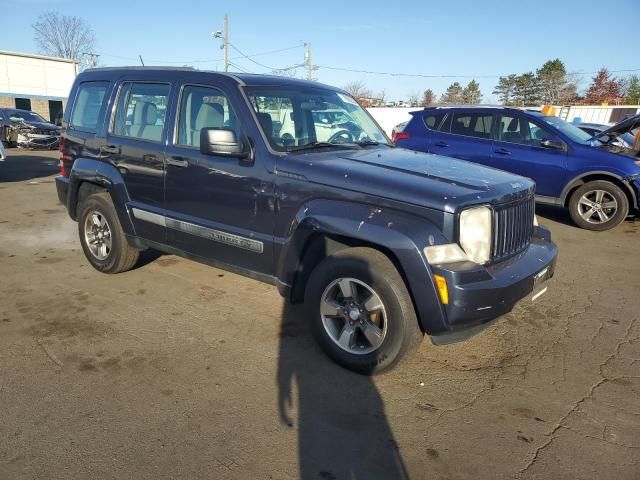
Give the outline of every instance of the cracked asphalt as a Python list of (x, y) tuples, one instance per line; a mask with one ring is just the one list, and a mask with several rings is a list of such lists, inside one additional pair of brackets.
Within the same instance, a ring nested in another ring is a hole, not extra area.
[(564, 213), (550, 209), (537, 211), (561, 249), (557, 269), (548, 292), (534, 303), (524, 301), (493, 327), (465, 343), (439, 348), (425, 341), (415, 356), (391, 373), (371, 379), (347, 372), (329, 362), (310, 339), (299, 308), (285, 305), (274, 287), (172, 256), (146, 254), (136, 270), (116, 276), (99, 274), (87, 264), (78, 243), (76, 227), (57, 200), (52, 175), (56, 170), (56, 153), (26, 153), (13, 149), (0, 169), (0, 416), (0, 479), (162, 479), (379, 479), (640, 479), (640, 223), (626, 222), (611, 232), (593, 233), (573, 227)]

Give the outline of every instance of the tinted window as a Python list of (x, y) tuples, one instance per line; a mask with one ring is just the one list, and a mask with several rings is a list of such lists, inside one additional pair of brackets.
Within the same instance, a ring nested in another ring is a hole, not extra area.
[(541, 142), (546, 139), (553, 139), (554, 135), (545, 128), (537, 124), (527, 120), (524, 128), (525, 132), (525, 137), (528, 141), (530, 145), (535, 146), (541, 146)]
[(214, 88), (187, 86), (182, 91), (179, 119), (178, 137), (177, 144), (196, 147), (200, 145), (200, 132), (202, 128), (232, 128), (238, 136), (238, 123), (235, 115), (225, 95), (219, 90)]
[(95, 133), (97, 128), (99, 119), (108, 85), (108, 82), (89, 82), (80, 84), (71, 116), (70, 127), (79, 130)]
[(540, 147), (542, 140), (555, 138), (550, 131), (535, 123), (530, 121), (526, 118), (513, 115), (503, 115), (501, 117), (498, 135), (498, 140), (506, 142)]
[(435, 114), (430, 114), (423, 116), (423, 120), (428, 129), (435, 130), (439, 130), (443, 119), (446, 113), (433, 113)]
[(493, 118), (492, 114), (491, 114), (457, 112), (453, 116), (451, 127), (451, 133), (473, 137), (490, 139), (491, 137), (492, 122)]
[(162, 136), (170, 87), (168, 84), (134, 83), (124, 83), (120, 92), (113, 131), (114, 135), (130, 137), (159, 142)]

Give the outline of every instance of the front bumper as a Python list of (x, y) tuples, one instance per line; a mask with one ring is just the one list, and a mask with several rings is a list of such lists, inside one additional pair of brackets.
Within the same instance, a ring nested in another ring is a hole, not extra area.
[(511, 311), (517, 302), (528, 296), (544, 282), (554, 275), (557, 253), (557, 247), (551, 240), (550, 232), (544, 227), (536, 227), (531, 243), (525, 251), (509, 259), (494, 265), (482, 266), (469, 262), (432, 267), (433, 272), (446, 278), (449, 294), (449, 304), (443, 306), (450, 330), (431, 335), (434, 344), (446, 344), (463, 340), (483, 330), (493, 320)]

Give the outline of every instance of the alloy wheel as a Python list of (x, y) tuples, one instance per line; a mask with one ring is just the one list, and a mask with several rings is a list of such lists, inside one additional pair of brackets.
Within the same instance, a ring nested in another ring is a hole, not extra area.
[(104, 215), (97, 211), (92, 211), (86, 216), (84, 230), (85, 241), (92, 255), (98, 260), (102, 261), (106, 259), (111, 251), (112, 245), (112, 237), (110, 227)]
[(331, 340), (342, 350), (351, 354), (360, 355), (368, 354), (376, 350), (382, 345), (387, 333), (387, 314), (383, 303), (379, 295), (366, 283), (354, 278), (338, 278), (329, 284), (323, 292), (320, 302), (320, 310), (323, 327)]
[(581, 196), (578, 202), (578, 213), (586, 222), (594, 224), (602, 224), (611, 220), (615, 215), (618, 210), (618, 203), (615, 197), (609, 192), (605, 190), (593, 190), (587, 192)]

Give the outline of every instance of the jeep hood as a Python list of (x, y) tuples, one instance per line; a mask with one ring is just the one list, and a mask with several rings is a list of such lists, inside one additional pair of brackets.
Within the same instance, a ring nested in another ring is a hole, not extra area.
[(397, 148), (380, 147), (355, 150), (334, 150), (330, 149), (300, 154), (290, 154), (278, 160), (278, 168), (284, 175), (291, 174), (302, 177), (312, 182), (452, 213), (464, 206), (483, 203), (498, 204), (509, 202), (532, 195), (536, 186), (532, 180), (509, 173), (458, 159)]

